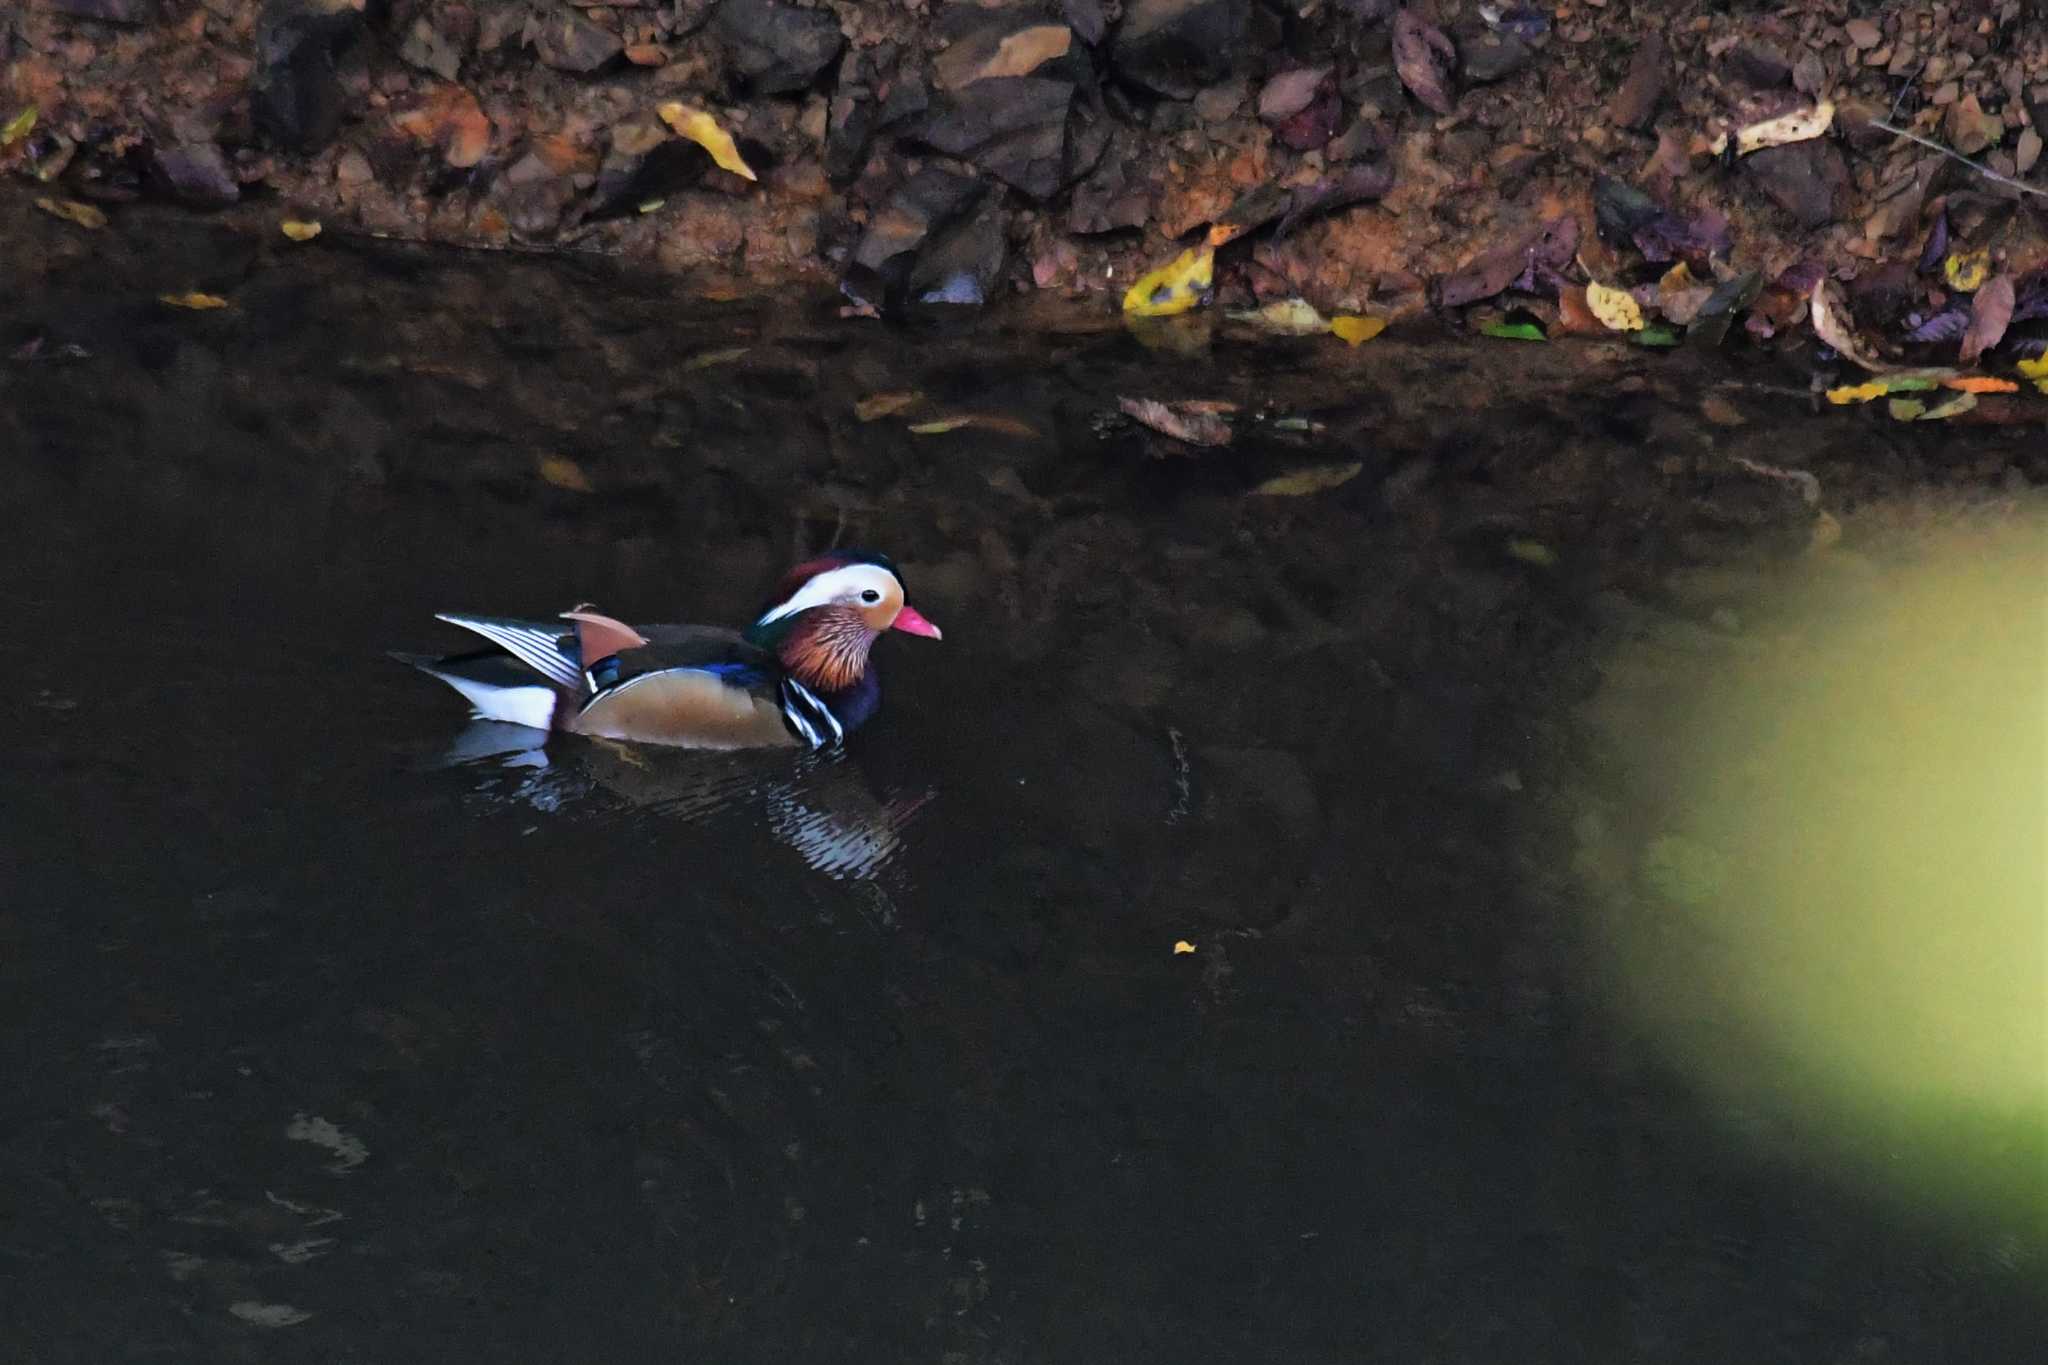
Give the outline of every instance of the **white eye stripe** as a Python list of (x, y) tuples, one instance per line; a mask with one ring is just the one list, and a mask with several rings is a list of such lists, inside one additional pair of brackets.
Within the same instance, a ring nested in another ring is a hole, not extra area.
[(756, 624), (763, 624), (778, 620), (810, 608), (842, 601), (858, 600), (864, 591), (872, 591), (884, 596), (891, 590), (902, 593), (894, 575), (877, 565), (853, 564), (821, 573), (808, 580), (794, 595), (765, 612)]

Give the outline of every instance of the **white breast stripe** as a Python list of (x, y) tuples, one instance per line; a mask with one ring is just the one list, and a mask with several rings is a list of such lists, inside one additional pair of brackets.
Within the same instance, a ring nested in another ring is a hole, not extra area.
[(559, 628), (522, 622), (440, 613), (437, 618), (472, 631), (502, 648), (550, 681), (572, 692), (582, 692), (582, 682), (577, 665), (556, 646), (562, 633)]
[(814, 749), (844, 743), (844, 728), (829, 707), (793, 677), (785, 677), (782, 681), (783, 711)]

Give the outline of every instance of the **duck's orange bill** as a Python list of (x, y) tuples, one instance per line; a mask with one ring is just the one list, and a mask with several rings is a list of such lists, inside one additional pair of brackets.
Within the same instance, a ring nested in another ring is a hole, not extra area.
[(936, 639), (942, 639), (941, 630), (915, 609), (907, 604), (901, 608), (894, 621), (893, 628), (911, 634)]

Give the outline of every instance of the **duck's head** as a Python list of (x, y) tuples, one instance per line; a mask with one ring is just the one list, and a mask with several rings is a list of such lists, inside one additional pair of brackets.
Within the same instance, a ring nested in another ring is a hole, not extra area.
[(886, 556), (864, 551), (840, 550), (800, 563), (785, 576), (774, 598), (745, 633), (752, 643), (774, 652), (794, 677), (816, 691), (838, 691), (857, 684), (865, 673), (870, 647), (879, 636), (890, 629), (934, 639), (942, 638), (939, 628), (908, 604), (899, 570)]

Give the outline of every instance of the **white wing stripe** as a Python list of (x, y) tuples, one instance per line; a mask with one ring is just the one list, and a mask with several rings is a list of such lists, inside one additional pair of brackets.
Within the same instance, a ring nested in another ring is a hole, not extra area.
[(582, 683), (575, 662), (556, 648), (561, 633), (553, 628), (514, 622), (441, 613), (437, 618), (472, 631), (502, 648), (550, 681), (572, 692), (582, 692)]

